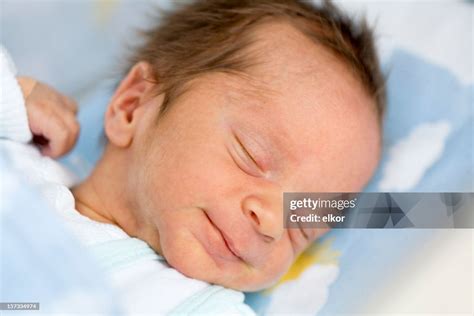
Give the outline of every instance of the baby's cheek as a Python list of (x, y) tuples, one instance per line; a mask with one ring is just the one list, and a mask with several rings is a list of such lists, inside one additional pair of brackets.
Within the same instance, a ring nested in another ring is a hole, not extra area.
[(269, 286), (272, 285), (280, 279), (288, 270), (292, 264), (295, 258), (291, 244), (288, 240), (281, 240), (278, 245), (278, 246), (274, 248), (270, 256), (267, 257), (266, 264), (262, 270), (266, 276), (267, 282)]
[(209, 281), (212, 276), (209, 272), (215, 270), (215, 266), (203, 250), (201, 246), (192, 233), (192, 227), (186, 223), (179, 225), (174, 225), (171, 223), (167, 223), (167, 225), (161, 229), (161, 236), (163, 255), (171, 266), (188, 277)]

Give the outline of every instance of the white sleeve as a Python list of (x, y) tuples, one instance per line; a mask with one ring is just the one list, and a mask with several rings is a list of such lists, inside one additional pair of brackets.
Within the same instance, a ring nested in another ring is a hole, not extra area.
[(31, 141), (32, 136), (29, 126), (25, 104), (21, 89), (16, 79), (16, 69), (8, 53), (1, 44), (0, 47), (0, 118), (0, 139), (7, 139), (24, 143)]

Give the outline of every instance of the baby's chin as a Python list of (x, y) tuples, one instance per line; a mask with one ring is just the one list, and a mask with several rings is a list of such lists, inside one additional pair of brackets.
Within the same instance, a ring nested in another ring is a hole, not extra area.
[(181, 239), (175, 236), (171, 242), (167, 243), (167, 238), (162, 239), (162, 253), (165, 258), (171, 267), (188, 277), (210, 283), (241, 291), (257, 291), (268, 287), (274, 284), (278, 280), (279, 275), (272, 277), (267, 275), (262, 271), (250, 266), (244, 262), (237, 262), (233, 261), (225, 262), (218, 262), (212, 258), (197, 240), (190, 234), (180, 234)]

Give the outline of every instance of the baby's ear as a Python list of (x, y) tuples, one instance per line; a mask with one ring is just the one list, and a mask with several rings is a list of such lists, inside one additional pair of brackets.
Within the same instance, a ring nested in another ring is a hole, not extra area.
[(139, 113), (142, 113), (143, 106), (149, 99), (155, 85), (152, 73), (152, 66), (148, 63), (143, 61), (134, 65), (120, 84), (112, 97), (105, 114), (105, 123), (104, 121), (105, 132), (110, 142), (115, 145), (121, 147), (125, 147), (129, 146), (133, 138), (135, 129), (139, 120)]

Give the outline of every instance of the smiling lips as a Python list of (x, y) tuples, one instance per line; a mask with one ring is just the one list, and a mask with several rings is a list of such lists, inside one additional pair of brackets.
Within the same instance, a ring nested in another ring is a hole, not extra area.
[[(226, 249), (234, 258), (231, 259), (237, 259), (240, 261), (244, 261), (242, 258), (235, 249), (233, 244), (229, 237), (224, 234), (219, 228), (211, 219), (206, 212), (204, 212), (206, 216), (210, 223), (214, 228), (220, 236), (222, 240), (222, 242)], [(222, 254), (220, 253), (216, 254), (216, 249), (208, 249), (208, 253), (209, 251), (212, 256), (216, 255), (221, 258), (227, 258), (226, 254)]]
[(233, 254), (235, 256), (241, 260), (243, 260), (237, 253), (235, 250), (231, 241), (223, 232), (218, 229), (222, 236), (227, 247)]

